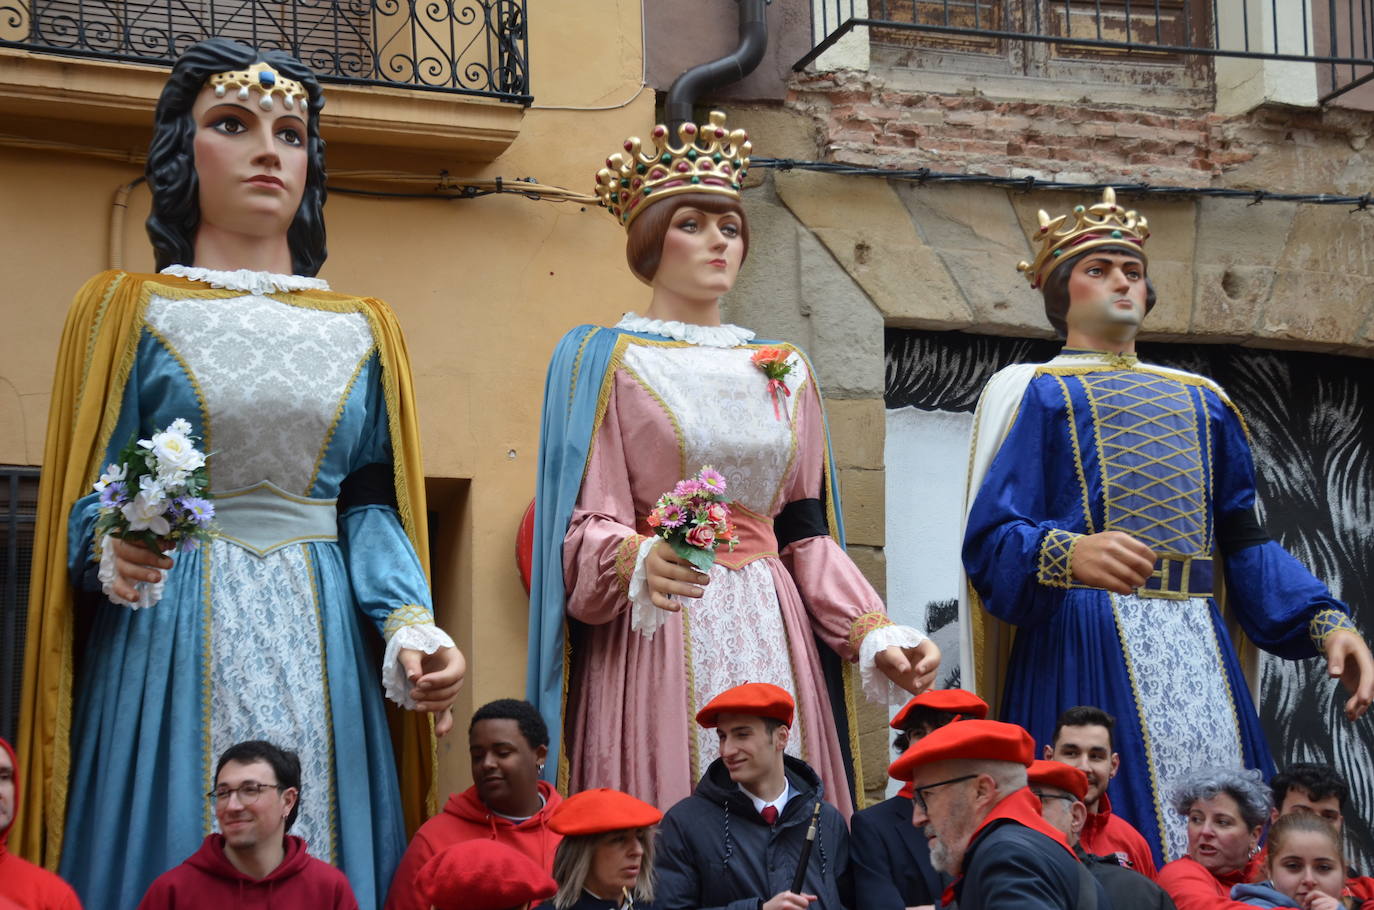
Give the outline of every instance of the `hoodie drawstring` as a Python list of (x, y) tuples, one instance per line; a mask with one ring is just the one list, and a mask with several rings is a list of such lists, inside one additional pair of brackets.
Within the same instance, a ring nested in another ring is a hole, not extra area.
[(724, 855), (723, 864), (727, 869), (733, 852), (732, 840), (730, 832), (730, 813), (728, 799), (722, 801), (722, 807), (724, 814)]

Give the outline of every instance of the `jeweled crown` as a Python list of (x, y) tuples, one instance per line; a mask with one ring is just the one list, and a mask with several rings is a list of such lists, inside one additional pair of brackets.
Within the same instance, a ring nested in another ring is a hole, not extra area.
[(666, 126), (659, 124), (653, 130), (651, 143), (646, 146), (638, 136), (624, 141), (624, 151), (611, 155), (597, 174), (595, 192), (606, 207), (627, 229), (640, 212), (658, 199), (689, 192), (704, 192), (739, 198), (741, 183), (747, 171), (752, 146), (744, 129), (726, 130), (724, 113), (712, 110), (705, 125), (687, 123), (678, 127), (679, 143), (674, 146)]
[(1034, 262), (1021, 261), (1016, 268), (1025, 274), (1032, 288), (1039, 288), (1058, 264), (1078, 254), (1094, 248), (1117, 246), (1138, 250), (1142, 262), (1147, 261), (1143, 246), (1150, 233), (1146, 218), (1117, 204), (1114, 190), (1109, 187), (1103, 190), (1102, 201), (1089, 207), (1078, 205), (1072, 210), (1075, 220), (1071, 226), (1063, 227), (1069, 214), (1052, 218), (1043, 209), (1038, 212), (1039, 229), (1030, 239), (1039, 246)]
[(260, 61), (244, 70), (223, 72), (210, 76), (206, 83), (214, 87), (216, 97), (223, 98), (230, 89), (236, 89), (236, 96), (239, 101), (249, 100), (250, 89), (257, 89), (260, 93), (259, 106), (264, 110), (272, 110), (274, 96), (281, 95), (284, 109), (291, 110), (299, 100), (301, 112), (305, 110), (307, 94), (303, 85), (299, 82), (283, 77), (267, 63)]

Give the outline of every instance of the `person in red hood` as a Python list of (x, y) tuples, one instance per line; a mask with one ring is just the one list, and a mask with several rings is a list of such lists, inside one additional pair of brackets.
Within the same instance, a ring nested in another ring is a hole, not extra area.
[(248, 741), (231, 747), (218, 758), (215, 787), (206, 797), (212, 800), (221, 833), (207, 835), (198, 851), (181, 864), (157, 878), (142, 899), (138, 910), (163, 910), (221, 908), (303, 910), (358, 910), (358, 904), (344, 873), (307, 853), (305, 840), (287, 833), (299, 812), (301, 767), (297, 755), (264, 741)]
[(81, 905), (73, 889), (57, 875), (9, 852), (7, 844), (10, 830), (18, 813), (19, 799), (19, 784), (18, 767), (14, 750), (5, 739), (0, 738), (0, 909), (13, 905), (32, 910), (81, 910)]
[(549, 829), (547, 821), (562, 800), (556, 790), (539, 776), (547, 756), (549, 739), (546, 725), (535, 707), (525, 700), (501, 699), (482, 706), (471, 718), (468, 735), (473, 786), (461, 793), (451, 794), (442, 812), (425, 822), (413, 838), (395, 874), (385, 906), (387, 910), (430, 910), (430, 904), (421, 893), (417, 880), (420, 870), (431, 857), (455, 843), (480, 839), (498, 841), (524, 854), (546, 872), (551, 872), (555, 850), (562, 836)]

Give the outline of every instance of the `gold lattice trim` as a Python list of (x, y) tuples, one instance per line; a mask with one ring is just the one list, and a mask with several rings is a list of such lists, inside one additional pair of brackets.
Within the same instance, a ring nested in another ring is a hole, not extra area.
[(1084, 535), (1055, 528), (1051, 528), (1042, 541), (1039, 553), (1037, 580), (1043, 585), (1068, 589), (1072, 584), (1072, 555), (1077, 543)]
[(630, 580), (637, 562), (639, 548), (646, 538), (644, 535), (630, 534), (619, 544), (616, 550), (614, 568), (619, 589), (622, 595), (628, 595)]
[(427, 607), (419, 605), (408, 604), (397, 608), (388, 615), (384, 623), (383, 630), (384, 639), (389, 641), (401, 628), (418, 625), (434, 625), (434, 618), (431, 610)]
[(862, 614), (852, 622), (848, 639), (852, 651), (857, 653), (864, 638), (874, 630), (891, 626), (895, 624), (885, 613), (876, 611)]
[(1329, 637), (1338, 631), (1348, 631), (1359, 635), (1358, 631), (1351, 619), (1346, 613), (1336, 609), (1325, 609), (1318, 612), (1309, 622), (1308, 633), (1316, 650), (1322, 652)]

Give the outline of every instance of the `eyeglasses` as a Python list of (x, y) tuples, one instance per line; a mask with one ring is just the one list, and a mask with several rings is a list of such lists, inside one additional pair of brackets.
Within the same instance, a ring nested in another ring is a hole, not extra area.
[(927, 804), (924, 796), (924, 792), (950, 784), (970, 780), (980, 776), (977, 774), (966, 775), (949, 779), (918, 788), (914, 788), (913, 793), (914, 801), (924, 814), (927, 812)]
[(215, 789), (206, 794), (207, 798), (216, 804), (227, 803), (233, 794), (238, 794), (240, 805), (247, 806), (254, 804), (263, 793), (268, 790), (280, 790), (289, 789), (280, 785), (264, 784), (250, 781), (246, 782), (235, 788), (221, 787)]
[(1071, 803), (1077, 801), (1076, 797), (1069, 795), (1036, 791), (1032, 789), (1032, 793), (1043, 802), (1045, 800), (1055, 800), (1053, 799), (1063, 800)]

